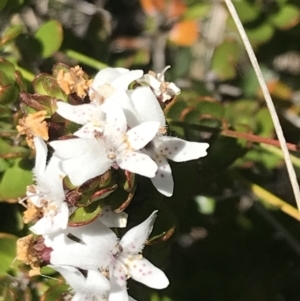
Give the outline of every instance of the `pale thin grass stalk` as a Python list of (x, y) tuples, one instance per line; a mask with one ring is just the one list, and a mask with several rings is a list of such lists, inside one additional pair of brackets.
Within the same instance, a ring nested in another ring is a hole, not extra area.
[(252, 47), (242, 24), (233, 4), (230, 0), (224, 0), (233, 19), (236, 25), (248, 55), (260, 85), (263, 94), (268, 108), (272, 118), (275, 129), (283, 154), (294, 195), (297, 205), (299, 212), (300, 210), (300, 200), (299, 187), (295, 171), (291, 161), (290, 155), (288, 149), (286, 145), (286, 141), (281, 127), (277, 113), (263, 76)]

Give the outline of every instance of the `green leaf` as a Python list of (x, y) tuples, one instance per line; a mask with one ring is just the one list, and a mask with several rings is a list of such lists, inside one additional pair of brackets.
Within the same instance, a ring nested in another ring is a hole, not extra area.
[(260, 4), (258, 3), (249, 3), (248, 1), (244, 0), (242, 1), (234, 1), (234, 5), (240, 19), (243, 23), (250, 22), (254, 20), (259, 16), (260, 12)]
[(3, 10), (7, 4), (8, 0), (1, 0), (0, 3), (0, 10)]
[(0, 198), (5, 199), (15, 199), (24, 195), (26, 191), (26, 187), (30, 184), (32, 183), (32, 174), (31, 170), (26, 170), (21, 167), (21, 162), (22, 162), (20, 159), (16, 160), (14, 166), (7, 169), (4, 174), (0, 184)]
[(13, 260), (16, 256), (16, 242), (18, 238), (16, 236), (6, 233), (0, 233), (0, 259), (1, 257), (0, 264), (0, 276), (2, 276), (6, 274), (9, 269), (10, 271)]
[(57, 51), (58, 51), (61, 46), (63, 39), (63, 31), (61, 23), (55, 20), (51, 20), (43, 24), (35, 34), (35, 38), (42, 44), (42, 56), (43, 58), (47, 58), (51, 56)]
[(217, 47), (214, 53), (212, 60), (212, 69), (221, 80), (228, 80), (234, 78), (236, 75), (236, 66), (241, 54), (241, 48), (237, 41), (233, 40), (227, 40)]
[(266, 23), (265, 23), (260, 26), (250, 30), (249, 28), (247, 31), (246, 30), (249, 39), (252, 45), (256, 45), (267, 42), (271, 39), (274, 33), (274, 29), (270, 24)]
[(81, 207), (79, 208), (70, 216), (69, 221), (69, 226), (76, 227), (76, 226), (80, 226), (88, 224), (95, 220), (101, 213), (102, 211), (99, 201), (98, 202), (94, 202), (90, 205), (86, 207)]
[(207, 17), (208, 14), (211, 9), (211, 5), (206, 3), (198, 3), (200, 4), (195, 4), (188, 7), (188, 9), (184, 14), (182, 18), (185, 20), (195, 19), (199, 19), (205, 17)]
[(195, 197), (195, 201), (198, 207), (199, 212), (203, 214), (213, 214), (215, 210), (216, 206), (216, 202), (214, 198), (209, 197), (200, 195), (199, 195)]
[(292, 27), (293, 27), (299, 23), (299, 18), (300, 14), (299, 12), (299, 8), (293, 5), (286, 5), (281, 8), (279, 12), (271, 16), (270, 21), (273, 25), (281, 29), (288, 29)]
[(69, 290), (69, 286), (66, 284), (58, 284), (60, 285), (55, 285), (49, 288), (46, 292), (41, 298), (40, 300), (43, 301), (62, 301), (66, 300), (65, 296), (66, 294)]
[[(23, 30), (23, 26), (21, 25), (13, 25), (11, 26), (5, 30), (0, 40), (0, 47), (4, 47), (3, 46), (8, 44), (13, 41), (21, 34)], [(0, 7), (1, 5), (1, 0), (0, 2)], [(1, 11), (1, 6), (0, 9)]]

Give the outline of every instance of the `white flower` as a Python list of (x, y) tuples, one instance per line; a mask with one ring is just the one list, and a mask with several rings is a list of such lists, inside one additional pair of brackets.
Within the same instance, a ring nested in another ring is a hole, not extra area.
[(161, 73), (156, 74), (155, 72), (150, 72), (147, 74), (145, 74), (139, 82), (144, 83), (145, 83), (151, 87), (154, 93), (160, 102), (165, 103), (172, 100), (176, 95), (180, 94), (180, 89), (172, 82), (166, 82), (165, 79), (164, 75), (166, 71), (171, 67), (167, 65)]
[(117, 237), (113, 231), (108, 228), (98, 219), (89, 224), (78, 227), (69, 227), (65, 230), (63, 232), (52, 235), (45, 236), (45, 245), (53, 250), (50, 252), (50, 264), (57, 266), (70, 266), (86, 270), (106, 269), (110, 263), (112, 254), (116, 253), (118, 248), (117, 245)]
[(110, 285), (108, 280), (102, 273), (97, 270), (88, 270), (86, 276), (82, 275), (84, 274), (76, 268), (69, 266), (53, 266), (49, 266), (54, 269), (60, 273), (66, 280), (71, 287), (74, 293), (75, 293), (71, 301), (107, 301), (107, 296), (110, 289)]
[(111, 228), (115, 227), (118, 228), (122, 228), (126, 227), (127, 223), (128, 214), (124, 212), (122, 212), (116, 213), (112, 211), (110, 206), (109, 205), (105, 205), (102, 209), (102, 212), (100, 216), (99, 215), (99, 220), (107, 227)]
[(145, 122), (127, 131), (127, 125), (126, 118), (122, 109), (118, 103), (110, 99), (103, 105), (103, 109), (106, 114), (106, 122), (103, 134), (95, 133), (95, 138), (91, 139), (86, 139), (82, 138), (51, 142), (50, 145), (55, 149), (55, 153), (62, 161), (62, 169), (69, 177), (72, 183), (79, 186), (88, 180), (104, 173), (112, 166), (116, 168), (120, 167), (122, 169), (148, 177), (154, 177), (157, 167), (153, 160), (147, 155), (138, 151), (151, 141), (158, 131), (159, 126), (158, 122), (153, 121)]
[(155, 210), (144, 222), (128, 231), (123, 237), (120, 242), (120, 251), (115, 256), (109, 268), (111, 288), (109, 297), (109, 301), (127, 301), (128, 297), (126, 285), (127, 285), (127, 278), (131, 277), (135, 280), (153, 288), (162, 289), (168, 286), (169, 282), (167, 278), (163, 272), (152, 264), (140, 254), (148, 237), (152, 230), (157, 213)]
[(36, 234), (49, 234), (66, 228), (69, 215), (69, 211), (67, 203), (64, 202), (65, 196), (62, 180), (65, 175), (63, 173), (59, 168), (60, 160), (53, 155), (49, 162), (46, 166), (47, 156), (47, 147), (44, 141), (39, 137), (35, 137), (34, 141), (36, 152), (36, 160), (34, 170), (36, 185), (29, 186), (27, 190), (27, 195), (35, 206), (43, 209), (44, 215), (35, 225), (29, 229)]
[[(173, 194), (174, 184), (171, 169), (167, 159), (172, 160), (176, 162), (180, 162), (197, 159), (207, 155), (206, 149), (210, 146), (206, 143), (190, 142), (178, 138), (166, 136), (160, 133), (158, 133), (153, 139), (142, 151), (149, 155), (156, 163), (158, 167), (157, 173), (151, 180), (158, 191), (166, 196), (170, 196)], [(162, 133), (165, 127), (165, 117), (157, 99), (149, 87), (139, 87), (132, 91), (128, 91), (139, 121), (141, 123), (147, 121), (154, 121), (159, 122)]]

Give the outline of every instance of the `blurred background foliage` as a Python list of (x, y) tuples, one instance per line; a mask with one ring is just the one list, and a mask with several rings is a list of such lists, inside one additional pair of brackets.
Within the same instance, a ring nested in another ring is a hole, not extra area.
[[(29, 233), (22, 220), (22, 206), (18, 204), (18, 198), (24, 196), (26, 185), (30, 184), (34, 155), (17, 133), (16, 128), (20, 114), (19, 92), (42, 93), (31, 82), (36, 74), (51, 73), (53, 65), (59, 62), (72, 66), (79, 64), (91, 76), (106, 65), (160, 71), (167, 65), (173, 66), (167, 73), (167, 80), (175, 82), (182, 90), (181, 95), (166, 108), (166, 116), (173, 135), (196, 141), (207, 141), (211, 144), (208, 156), (198, 162), (172, 163), (175, 181), (175, 194), (170, 198), (166, 198), (158, 205), (163, 215), (154, 232), (159, 234), (160, 228), (168, 230), (163, 240), (146, 247), (145, 255), (166, 271), (171, 283), (167, 289), (156, 292), (130, 281), (130, 294), (139, 300), (164, 301), (200, 300), (205, 301), (300, 301), (300, 215), (297, 211), (281, 153), (277, 147), (272, 122), (253, 71), (232, 19), (223, 3), (218, 1), (171, 0), (0, 0), (0, 199), (0, 300), (68, 300), (60, 294), (67, 289), (57, 278), (37, 277), (29, 279), (26, 268), (14, 261), (16, 239)], [(293, 156), (292, 160), (299, 176), (300, 160), (297, 150), (300, 138), (300, 56), (299, 47), (300, 25), (299, 0), (241, 0), (234, 3), (256, 53), (275, 104)], [(133, 217), (150, 204), (142, 199), (153, 200), (161, 198), (145, 188), (126, 210)], [(139, 178), (138, 187), (149, 187)], [(42, 273), (53, 276), (52, 272), (46, 269)]]

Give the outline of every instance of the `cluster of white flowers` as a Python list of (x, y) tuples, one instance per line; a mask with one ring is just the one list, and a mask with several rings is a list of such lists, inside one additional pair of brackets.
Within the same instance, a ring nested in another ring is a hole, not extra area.
[[(131, 71), (121, 68), (106, 68), (98, 73), (88, 91), (88, 95), (91, 102), (75, 106), (62, 101), (57, 102), (57, 113), (63, 118), (79, 125), (79, 129), (68, 139), (52, 141), (48, 144), (54, 151), (49, 154), (47, 145), (41, 137), (34, 137), (34, 144), (36, 151), (36, 161), (34, 170), (35, 184), (28, 187), (27, 198), (40, 215), (37, 222), (30, 228), (34, 234), (42, 236), (44, 247), (48, 250), (47, 263), (54, 269), (61, 273), (70, 285), (74, 293), (73, 300), (97, 300), (122, 301), (133, 300), (127, 293), (127, 279), (131, 278), (153, 288), (162, 289), (168, 286), (168, 280), (164, 273), (142, 257), (141, 252), (153, 226), (157, 214), (156, 210), (141, 224), (131, 229), (119, 240), (112, 228), (125, 227), (127, 222), (126, 212), (114, 213), (108, 205), (103, 207), (101, 215), (87, 224), (76, 226), (68, 225), (69, 217), (77, 208), (66, 201), (66, 190), (63, 179), (67, 176), (74, 187), (79, 187), (88, 181), (112, 169), (121, 169), (150, 178), (158, 191), (166, 196), (172, 196), (174, 187), (172, 174), (168, 159), (178, 162), (197, 159), (206, 155), (208, 143), (188, 142), (178, 138), (167, 136), (166, 123), (162, 105), (181, 91), (174, 84), (164, 82), (164, 74), (145, 74), (140, 70)], [(134, 82), (138, 87), (133, 87)]]

